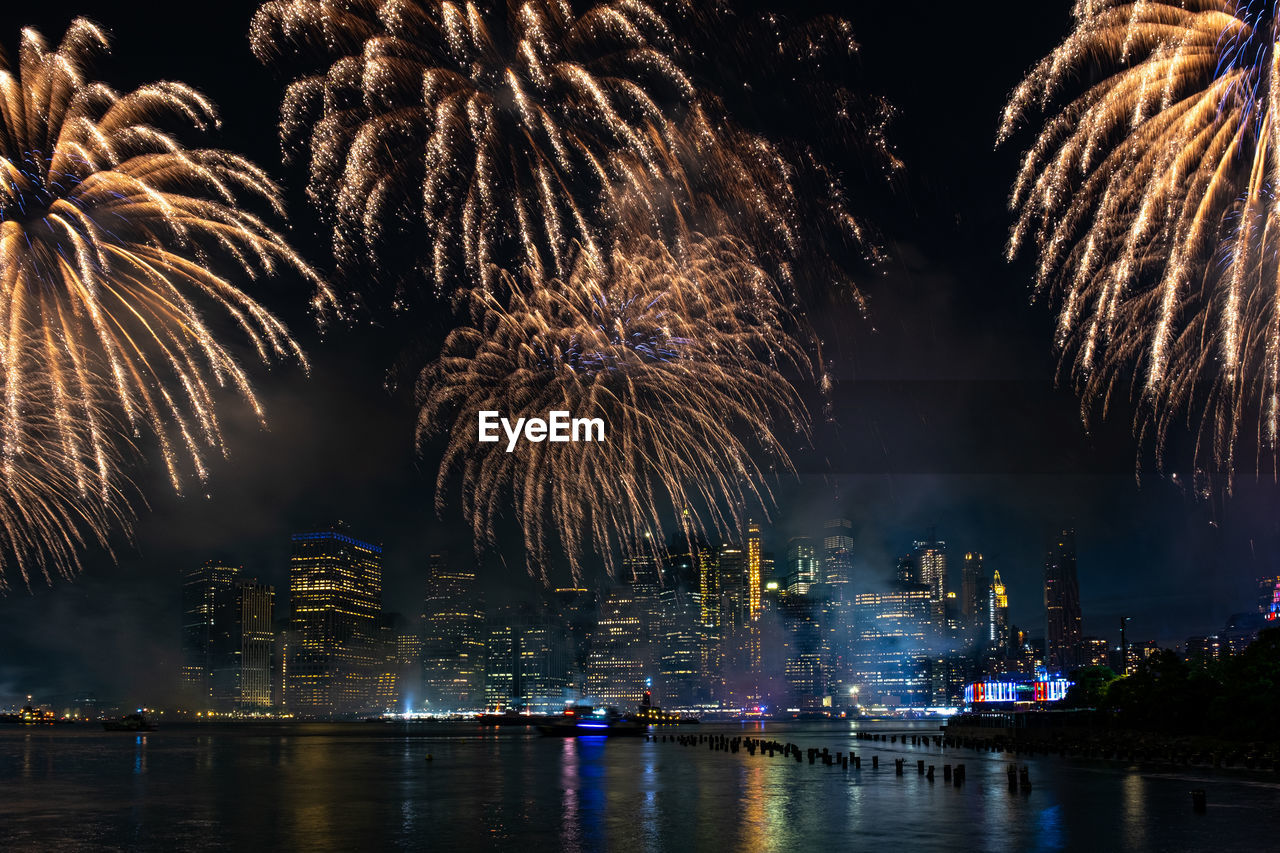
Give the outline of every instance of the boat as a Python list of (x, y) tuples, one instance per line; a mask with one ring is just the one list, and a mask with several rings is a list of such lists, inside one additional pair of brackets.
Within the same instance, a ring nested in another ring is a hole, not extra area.
[(105, 732), (148, 732), (156, 730), (156, 726), (140, 713), (132, 713), (114, 720), (105, 720), (102, 724)]
[(623, 717), (616, 709), (610, 708), (595, 709), (588, 713), (582, 713), (583, 708), (569, 708), (563, 715), (548, 722), (537, 726), (538, 731), (545, 736), (570, 737), (587, 736), (641, 736), (648, 732), (648, 724), (640, 721)]
[(701, 721), (698, 718), (680, 714), (675, 712), (665, 711), (652, 703), (651, 691), (645, 690), (643, 694), (641, 705), (632, 719), (639, 722), (660, 726), (697, 724)]
[(555, 722), (558, 718), (554, 716), (525, 714), (510, 711), (499, 713), (488, 712), (478, 715), (475, 719), (482, 726), (528, 726)]
[(36, 709), (29, 705), (22, 707), (17, 719), (17, 722), (22, 725), (34, 726), (39, 725), (53, 725), (55, 721), (56, 717), (53, 711), (48, 710)]

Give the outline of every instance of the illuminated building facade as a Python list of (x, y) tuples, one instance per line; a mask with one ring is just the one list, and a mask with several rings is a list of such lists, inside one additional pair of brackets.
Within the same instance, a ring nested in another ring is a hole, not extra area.
[(976, 682), (965, 687), (963, 701), (969, 705), (1027, 703), (1051, 703), (1063, 700), (1072, 684), (1068, 679), (1045, 679), (1047, 680), (990, 681)]
[(568, 688), (581, 697), (585, 692), (585, 677), (590, 637), (596, 621), (596, 597), (590, 590), (579, 588), (562, 588), (554, 590), (544, 608), (556, 612), (567, 633), (569, 656)]
[(793, 537), (788, 544), (785, 579), (785, 588), (790, 595), (807, 595), (814, 584), (818, 582), (818, 561), (816, 549), (809, 537)]
[(485, 654), (484, 609), (474, 570), (456, 565), (443, 552), (429, 556), (421, 626), (422, 683), (427, 708), (432, 711), (482, 710), (486, 703), (484, 676)]
[(567, 693), (569, 682), (569, 650), (567, 638), (563, 628), (543, 614), (527, 621), (518, 627), (517, 670), (516, 693), (523, 708), (529, 712), (541, 714), (557, 713), (563, 710), (569, 697)]
[(1199, 666), (1206, 666), (1223, 658), (1223, 644), (1217, 635), (1188, 637), (1184, 647), (1184, 659), (1189, 663)]
[(991, 580), (987, 575), (982, 553), (970, 552), (965, 554), (962, 566), (960, 605), (965, 637), (978, 641), (987, 641), (990, 634), (988, 597)]
[(1081, 644), (1082, 652), (1082, 666), (1110, 666), (1111, 654), (1110, 644), (1105, 638), (1091, 637), (1084, 637)]
[[(829, 602), (824, 597), (789, 593), (779, 597), (776, 610), (781, 629), (779, 638), (781, 665), (784, 683), (780, 692), (776, 686), (770, 691), (788, 707), (803, 710), (815, 710), (823, 707), (831, 692), (832, 671), (828, 629), (832, 614)], [(771, 660), (768, 669), (772, 672), (777, 665)]]
[(517, 698), (518, 645), (516, 628), (499, 618), (494, 618), (486, 625), (484, 684), (486, 710), (494, 712), (501, 712), (513, 707), (513, 700)]
[(239, 711), (248, 713), (263, 712), (271, 708), (273, 701), (273, 664), (275, 648), (274, 609), (274, 587), (253, 581), (237, 585), (237, 628), (239, 648), (236, 706)]
[(1063, 530), (1053, 541), (1046, 558), (1044, 577), (1044, 600), (1046, 612), (1046, 664), (1052, 672), (1066, 674), (1081, 665), (1082, 618), (1076, 567), (1076, 548), (1074, 530)]
[(236, 588), (240, 569), (212, 559), (187, 572), (183, 579), (182, 654), (181, 683), (185, 697), (198, 710), (230, 711), (234, 706), (237, 693), (238, 664), (240, 651), (237, 631)]
[(1000, 653), (1007, 653), (1011, 646), (1011, 636), (1008, 612), (1008, 598), (1007, 589), (997, 569), (993, 574), (991, 584), (988, 590), (988, 641), (992, 649)]
[(696, 587), (691, 590), (689, 577), (674, 576), (668, 578), (659, 593), (660, 609), (663, 616), (655, 631), (648, 632), (651, 652), (658, 676), (653, 687), (659, 704), (666, 709), (690, 709), (708, 706), (711, 698), (701, 683), (702, 653), (700, 623), (700, 604)]
[(701, 541), (689, 544), (682, 554), (676, 553), (669, 557), (669, 561), (676, 564), (685, 560), (696, 578), (698, 616), (697, 623), (698, 677), (695, 703), (710, 707), (718, 703), (723, 698), (723, 663), (724, 613), (722, 564), (718, 553)]
[(947, 566), (946, 543), (937, 539), (934, 533), (926, 540), (915, 541), (912, 553), (916, 582), (929, 586), (931, 601), (940, 602), (945, 601), (947, 580)]
[(294, 535), (290, 571), (290, 606), (291, 634), (288, 652), (285, 700), (287, 709), (299, 717), (318, 718), (357, 715), (375, 709), (374, 680), (381, 663), (379, 651), (381, 600), (381, 548), (348, 535), (342, 525), (330, 529)]
[(646, 686), (646, 676), (643, 657), (643, 626), (629, 587), (619, 587), (610, 591), (601, 603), (599, 618), (592, 636), (588, 658), (586, 685), (588, 698), (598, 703), (628, 709), (638, 707)]
[(746, 545), (746, 577), (748, 616), (750, 620), (756, 620), (760, 616), (762, 601), (763, 582), (762, 563), (763, 559), (761, 530), (756, 522), (752, 521), (748, 523)]
[(824, 524), (822, 546), (822, 566), (825, 582), (830, 586), (830, 597), (833, 602), (843, 602), (848, 600), (850, 585), (853, 579), (853, 554), (854, 542), (852, 536), (853, 522), (846, 518), (828, 519)]
[(851, 666), (854, 684), (859, 690), (859, 702), (864, 705), (890, 707), (938, 707), (944, 703), (946, 696), (946, 668), (940, 665), (941, 632), (934, 605), (932, 587), (920, 584), (887, 593), (863, 593), (854, 597)]

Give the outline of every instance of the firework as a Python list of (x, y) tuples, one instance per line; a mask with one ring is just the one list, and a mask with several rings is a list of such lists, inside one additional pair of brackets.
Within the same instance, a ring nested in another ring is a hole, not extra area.
[[(1276, 160), (1277, 26), (1274, 4), (1225, 0), (1077, 3), (1075, 31), (1016, 88), (1005, 113), (1000, 138), (1008, 139), (1029, 111), (1049, 113), (1038, 139), (1026, 154), (1011, 197), (1020, 213), (1010, 244), (1010, 257), (1029, 242), (1038, 253), (1037, 288), (1060, 295), (1057, 343), (1070, 358), (1084, 396), (1086, 419), (1095, 400), (1105, 412), (1112, 393), (1133, 373), (1143, 402), (1138, 417), (1140, 433), (1152, 436), (1162, 463), (1169, 428), (1183, 411), (1200, 416), (1195, 465), (1205, 453), (1230, 476), (1240, 432), (1256, 416), (1259, 464), (1267, 448), (1275, 453), (1280, 401), (1280, 269), (1276, 262)], [(1073, 100), (1062, 94), (1082, 78), (1087, 84)]]
[[(425, 269), (438, 294), (494, 285), (503, 270), (531, 282), (566, 277), (580, 250), (600, 256), (619, 234), (641, 229), (678, 247), (694, 233), (738, 232), (752, 243), (784, 280), (801, 239), (803, 205), (793, 177), (822, 171), (792, 162), (786, 149), (732, 122), (719, 98), (700, 89), (687, 69), (692, 48), (659, 7), (635, 0), (617, 0), (579, 7), (555, 0), (483, 4), (445, 0), (275, 0), (262, 5), (252, 24), (251, 43), (260, 60), (301, 69), (285, 92), (281, 129), (286, 150), (310, 155), (310, 196), (332, 225), (335, 254), (342, 268), (381, 262), (383, 274), (411, 262)], [(820, 196), (841, 208), (840, 188)], [(861, 226), (851, 217), (841, 224), (852, 234)], [(830, 188), (832, 170), (819, 178)]]
[[(770, 252), (784, 276), (791, 267), (806, 303), (813, 308), (837, 296), (864, 302), (855, 280), (881, 264), (886, 258), (875, 224), (862, 212), (867, 198), (885, 194), (905, 168), (890, 142), (889, 129), (896, 110), (865, 84), (852, 22), (833, 14), (802, 18), (774, 12), (753, 12), (731, 2), (678, 4), (678, 13), (693, 45), (688, 64), (705, 89), (714, 89), (717, 101), (708, 114), (732, 117), (740, 128), (720, 150), (758, 153), (754, 164), (738, 165), (736, 172), (756, 172), (751, 184), (770, 188), (774, 198), (755, 215), (738, 209), (733, 220), (736, 228), (760, 250)], [(729, 199), (751, 191), (748, 185), (738, 193), (713, 193)]]
[[(27, 588), (37, 572), (49, 583), (54, 574), (69, 576), (79, 569), (79, 553), (89, 540), (110, 551), (108, 537), (113, 533), (129, 536), (133, 516), (129, 498), (133, 487), (117, 470), (121, 449), (113, 444), (94, 444), (87, 423), (65, 424), (50, 417), (47, 403), (51, 389), (38, 379), (24, 383), (22, 390), (23, 429), (6, 433), (20, 442), (5, 454), (0, 469), (0, 594), (9, 591), (7, 570), (14, 569)], [(8, 417), (9, 408), (0, 409), (0, 424)]]
[[(250, 278), (287, 269), (313, 282), (317, 308), (329, 304), (329, 291), (276, 231), (241, 205), (255, 198), (282, 215), (279, 191), (259, 168), (224, 150), (185, 150), (177, 138), (154, 124), (157, 119), (178, 121), (204, 131), (216, 122), (212, 106), (196, 92), (178, 83), (155, 83), (121, 95), (88, 77), (87, 64), (108, 45), (104, 33), (88, 21), (76, 20), (57, 49), (49, 49), (37, 32), (24, 31), (15, 68), (0, 63), (0, 335), (0, 378), (4, 389), (3, 456), (11, 518), (40, 513), (54, 533), (59, 512), (24, 505), (23, 470), (52, 478), (66, 520), (77, 513), (72, 497), (106, 506), (122, 492), (116, 461), (144, 431), (157, 441), (174, 488), (180, 488), (184, 457), (203, 478), (202, 452), (222, 447), (214, 396), (220, 387), (232, 387), (263, 417), (246, 374), (206, 320), (202, 309), (215, 308), (246, 336), (260, 357), (303, 357), (283, 325), (215, 268)], [(108, 507), (82, 513), (105, 524), (128, 513)], [(11, 543), (27, 535), (8, 531)]]
[(324, 53), (331, 65), (291, 83), (284, 100), (282, 130), (286, 145), (306, 139), (311, 155), (311, 197), (332, 216), (337, 257), (347, 263), (367, 248), (377, 253), (414, 232), (403, 225), (423, 221), (432, 247), (425, 264), (440, 291), (447, 290), (452, 275), (490, 285), (499, 267), (525, 268), (533, 279), (565, 273), (575, 245), (598, 252), (601, 227), (616, 209), (617, 196), (635, 179), (672, 184), (672, 151), (683, 147), (672, 114), (693, 99), (692, 84), (669, 55), (673, 36), (654, 7), (632, 0), (600, 3), (579, 14), (566, 3), (543, 0), (503, 4), (494, 13), (472, 2), (280, 0), (263, 4), (252, 22), (253, 51), (266, 62), (290, 50)]
[[(742, 243), (732, 239), (694, 237), (679, 259), (658, 241), (642, 238), (610, 251), (602, 262), (583, 252), (567, 281), (526, 289), (513, 282), (507, 304), (484, 292), (476, 293), (476, 324), (450, 333), (441, 356), (420, 378), (420, 437), (446, 431), (448, 442), (438, 477), (438, 503), (443, 510), (450, 479), (460, 474), (464, 509), (480, 542), (492, 542), (504, 505), (514, 506), (532, 567), (545, 571), (550, 552), (546, 531), (555, 529), (577, 574), (587, 545), (612, 569), (615, 554), (638, 555), (661, 546), (664, 512), (680, 516), (688, 531), (738, 529), (745, 504), (770, 500), (768, 470), (791, 467), (774, 415), (807, 436), (806, 412), (786, 373), (810, 366), (799, 340), (783, 331), (790, 323), (773, 280), (760, 269)], [(562, 411), (606, 422), (605, 442), (564, 444), (521, 442), (513, 449), (476, 443), (479, 411), (498, 411), (511, 420)], [(753, 460), (752, 449), (772, 459), (764, 466)]]

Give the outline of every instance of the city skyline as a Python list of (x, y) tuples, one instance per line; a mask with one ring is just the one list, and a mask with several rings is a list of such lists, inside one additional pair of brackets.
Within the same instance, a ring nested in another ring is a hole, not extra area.
[[(921, 619), (933, 620), (947, 636), (971, 635), (970, 619), (977, 618), (979, 638), (989, 630), (994, 643), (1034, 642), (1051, 671), (1070, 671), (1053, 663), (1051, 591), (1059, 579), (1049, 571), (1064, 555), (1075, 558), (1075, 531), (1065, 527), (1049, 537), (1038, 579), (1019, 573), (1029, 584), (1004, 580), (998, 567), (992, 567), (983, 553), (948, 545), (936, 527), (904, 543), (897, 558), (877, 564), (859, 557), (858, 526), (848, 519), (809, 521), (810, 536), (782, 536), (769, 527), (750, 523), (740, 539), (700, 546), (693, 559), (680, 556), (682, 537), (674, 535), (662, 572), (650, 567), (648, 558), (637, 558), (622, 568), (633, 580), (600, 574), (585, 592), (604, 606), (622, 587), (643, 591), (655, 610), (641, 617), (637, 625), (663, 624), (658, 611), (686, 610), (690, 649), (679, 662), (651, 660), (646, 671), (650, 676), (672, 667), (689, 669), (701, 685), (691, 695), (702, 696), (710, 676), (731, 684), (736, 674), (776, 669), (776, 679), (791, 662), (777, 648), (776, 626), (752, 629), (754, 639), (735, 649), (727, 644), (716, 662), (708, 664), (701, 637), (729, 643), (732, 625), (754, 624), (750, 578), (753, 549), (760, 565), (759, 586), (765, 616), (777, 620), (778, 595), (800, 603), (810, 599), (809, 592), (841, 606), (872, 613), (886, 604), (897, 610), (915, 598), (898, 599), (895, 590), (920, 588)], [(175, 626), (182, 629), (180, 643), (160, 654), (170, 680), (182, 686), (178, 691), (153, 686), (144, 696), (154, 705), (164, 701), (190, 704), (192, 686), (201, 683), (187, 674), (192, 646), (201, 648), (208, 673), (201, 689), (217, 706), (251, 712), (266, 707), (261, 700), (239, 699), (239, 680), (227, 662), (230, 650), (248, 655), (248, 633), (243, 647), (224, 627), (216, 639), (193, 634), (193, 626), (208, 625), (207, 617), (218, 598), (235, 607), (227, 612), (248, 614), (248, 593), (253, 591), (258, 625), (274, 626), (277, 647), (272, 665), (278, 668), (285, 659), (281, 629), (298, 641), (310, 630), (297, 620), (305, 618), (307, 590), (315, 586), (298, 568), (320, 557), (307, 558), (305, 549), (320, 547), (326, 542), (336, 542), (341, 555), (351, 548), (370, 555), (372, 571), (367, 592), (362, 594), (356, 568), (337, 574), (352, 591), (351, 607), (341, 606), (337, 610), (353, 612), (363, 628), (348, 626), (346, 633), (360, 635), (359, 649), (370, 667), (380, 653), (367, 657), (379, 641), (386, 645), (389, 667), (395, 641), (387, 641), (385, 619), (395, 619), (394, 633), (412, 639), (414, 651), (396, 648), (401, 669), (412, 659), (422, 678), (413, 695), (462, 707), (478, 707), (479, 696), (493, 693), (485, 672), (486, 642), (497, 625), (504, 629), (513, 653), (519, 658), (519, 626), (542, 624), (535, 615), (558, 591), (529, 582), (525, 597), (488, 597), (478, 580), (472, 552), (450, 555), (442, 551), (432, 553), (419, 590), (418, 607), (398, 608), (381, 600), (383, 549), (354, 537), (349, 526), (338, 522), (311, 533), (291, 534), (288, 572), (284, 578), (261, 577), (234, 560), (210, 559), (194, 564), (179, 577), (182, 605), (174, 615)], [(1085, 612), (1083, 637), (1066, 643), (1077, 652), (1064, 658), (1072, 668), (1099, 656), (1089, 650), (1095, 641), (1115, 649), (1114, 627), (1101, 617), (1090, 618), (1089, 602), (1096, 592), (1084, 584), (1076, 595)], [(1193, 642), (1215, 643), (1227, 622), (1225, 618), (1177, 637), (1156, 639), (1131, 625), (1128, 637), (1131, 647), (1177, 647), (1194, 656)], [(846, 581), (805, 583), (831, 555), (820, 558), (814, 544), (834, 529), (840, 538), (829, 541), (832, 553), (853, 568)], [(432, 683), (430, 659), (438, 659), (437, 668), (456, 683), (456, 658), (470, 656), (475, 679), (468, 685), (454, 685), (442, 694)], [(270, 693), (272, 707), (291, 706), (296, 714), (305, 702), (285, 698), (290, 687), (278, 673)], [(1272, 594), (1273, 583), (1261, 591), (1255, 578), (1248, 595), (1230, 616), (1262, 608), (1261, 597)], [(112, 696), (110, 684), (82, 678), (76, 689), (62, 688), (68, 692)], [(351, 688), (350, 696), (372, 694), (377, 666), (372, 666), (369, 684)], [(714, 589), (715, 614), (709, 616), (700, 590)], [(708, 581), (705, 560), (698, 553), (712, 553), (713, 581)], [(972, 593), (977, 613), (971, 617), (964, 602)], [(200, 598), (191, 597), (192, 583), (203, 584)], [(704, 618), (716, 623), (707, 631), (698, 628)], [(689, 605), (681, 604), (684, 590), (694, 594)], [(433, 612), (433, 601), (444, 602), (444, 611)], [(629, 602), (620, 610), (614, 608), (615, 618), (634, 605)], [(9, 699), (32, 692), (18, 689)], [(746, 695), (752, 695), (752, 688), (738, 688)], [(262, 649), (261, 626), (257, 646)], [(266, 622), (262, 622), (264, 605), (267, 609)], [(392, 690), (390, 695), (409, 698)], [(558, 618), (555, 606), (549, 613)], [(317, 707), (327, 707), (325, 698)], [(667, 632), (679, 632), (674, 625)]]
[[(381, 549), (359, 539), (343, 523), (294, 535), (285, 617), (271, 619), (271, 589), (212, 559), (186, 573), (183, 584), (182, 666), (173, 674), (182, 690), (173, 710), (180, 714), (271, 715), (305, 719), (351, 718), (385, 714), (557, 713), (576, 702), (635, 709), (645, 696), (680, 713), (828, 714), (942, 709), (1052, 681), (1055, 700), (1089, 666), (1131, 671), (1162, 648), (1153, 639), (1082, 636), (1074, 529), (1062, 528), (1048, 541), (1043, 576), (1043, 634), (1010, 618), (1010, 591), (997, 568), (988, 574), (982, 553), (965, 552), (956, 591), (946, 543), (933, 529), (898, 560), (891, 581), (839, 572), (815, 582), (815, 550), (809, 537), (787, 538), (785, 559), (777, 559), (760, 524), (749, 522), (738, 537), (717, 544), (673, 534), (660, 559), (640, 555), (624, 560), (622, 575), (599, 587), (546, 589), (534, 603), (487, 603), (468, 555), (431, 554), (418, 621), (384, 609), (381, 600)], [(1267, 576), (1256, 582), (1254, 603), (1212, 634), (1186, 637), (1174, 651), (1198, 666), (1238, 655), (1275, 616), (1280, 578)], [(854, 548), (848, 518), (823, 520), (821, 530), (838, 532), (827, 549), (838, 562)]]
[[(1005, 263), (1007, 178), (1016, 170), (1017, 150), (993, 150), (994, 126), (1008, 90), (1061, 36), (1067, 12), (1028, 19), (1007, 2), (980, 25), (958, 8), (939, 11), (938, 26), (921, 34), (904, 8), (859, 9), (856, 24), (871, 85), (899, 106), (894, 138), (908, 167), (902, 194), (884, 202), (882, 223), (893, 259), (864, 283), (870, 307), (866, 319), (855, 306), (835, 305), (812, 317), (826, 345), (832, 387), (827, 402), (834, 423), (818, 423), (812, 446), (794, 450), (803, 481), (780, 480), (775, 530), (789, 536), (790, 521), (837, 497), (856, 524), (857, 560), (880, 566), (899, 557), (905, 543), (936, 527), (955, 548), (980, 550), (1011, 586), (1014, 622), (1031, 625), (1037, 594), (1021, 595), (1043, 571), (1043, 542), (1056, 526), (1072, 522), (1081, 533), (1080, 575), (1087, 634), (1096, 634), (1123, 615), (1135, 616), (1134, 630), (1165, 642), (1216, 630), (1247, 595), (1256, 577), (1280, 567), (1277, 485), (1242, 475), (1232, 497), (1200, 499), (1185, 486), (1188, 455), (1173, 442), (1169, 475), (1160, 475), (1145, 455), (1139, 486), (1126, 409), (1085, 431), (1072, 388), (1055, 386), (1056, 362), (1046, 343), (1053, 323), (1048, 306), (1027, 303), (1030, 262)], [(437, 519), (432, 473), (413, 449), (413, 408), (408, 390), (416, 365), (435, 351), (446, 322), (362, 313), (354, 325), (317, 333), (298, 306), (268, 286), (261, 298), (295, 329), (314, 366), (310, 378), (287, 366), (257, 372), (254, 379), (271, 420), (267, 432), (247, 413), (229, 408), (224, 432), (229, 459), (210, 458), (208, 483), (174, 497), (160, 465), (140, 469), (139, 482), (148, 498), (132, 542), (114, 541), (118, 563), (91, 547), (78, 579), (14, 591), (0, 603), (0, 689), (19, 692), (22, 684), (100, 678), (126, 689), (160, 676), (149, 663), (170, 653), (175, 629), (150, 624), (148, 613), (175, 606), (171, 579), (193, 556), (222, 555), (282, 590), (289, 551), (279, 534), (339, 518), (381, 537), (388, 553), (385, 596), (391, 607), (411, 613), (431, 550), (468, 551), (456, 512)], [(243, 32), (254, 3), (202, 22), (209, 39), (193, 45), (163, 37), (175, 21), (134, 15), (122, 4), (95, 0), (25, 9), (21, 23), (60, 33), (74, 13), (89, 15), (113, 30), (115, 49), (103, 72), (123, 84), (161, 78), (186, 80), (222, 107), (221, 141), (267, 165), (279, 160), (275, 133), (277, 81), (251, 57)], [(940, 80), (912, 55), (961, 58), (974, 44), (992, 47), (976, 81)], [(504, 548), (487, 558), (480, 577), (494, 592), (528, 588), (519, 548)], [(309, 216), (295, 174), (274, 164), (269, 171), (290, 186), (296, 236), (308, 253), (320, 256), (320, 227)], [(949, 127), (947, 146), (932, 144), (936, 127)], [(11, 55), (16, 30), (2, 36)]]

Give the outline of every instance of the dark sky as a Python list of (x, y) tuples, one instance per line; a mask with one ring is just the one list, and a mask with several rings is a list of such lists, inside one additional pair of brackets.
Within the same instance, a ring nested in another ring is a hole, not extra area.
[[(894, 256), (879, 277), (866, 282), (871, 320), (850, 311), (826, 311), (817, 321), (837, 383), (832, 396), (836, 424), (820, 428), (813, 448), (795, 450), (802, 478), (780, 482), (772, 548), (781, 556), (787, 534), (806, 533), (839, 502), (856, 526), (858, 576), (869, 585), (884, 583), (896, 557), (931, 526), (951, 545), (954, 582), (964, 550), (981, 550), (1009, 584), (1014, 621), (1043, 634), (1041, 579), (1044, 542), (1056, 525), (1071, 524), (1078, 530), (1080, 581), (1087, 633), (1111, 635), (1118, 615), (1133, 615), (1130, 637), (1171, 643), (1221, 627), (1230, 614), (1252, 607), (1254, 577), (1280, 568), (1280, 526), (1275, 483), (1242, 478), (1232, 498), (1196, 501), (1143, 457), (1143, 482), (1137, 483), (1128, 409), (1086, 434), (1072, 390), (1056, 387), (1049, 307), (1030, 303), (1026, 263), (1005, 264), (1006, 196), (1019, 150), (993, 150), (996, 123), (1006, 95), (1029, 66), (1068, 31), (1070, 0), (1032, 4), (997, 0), (979, 4), (833, 3), (854, 22), (863, 48), (864, 76), (900, 110), (892, 134), (909, 173), (895, 196), (872, 200)], [(458, 515), (437, 519), (433, 510), (434, 459), (413, 449), (414, 412), (407, 392), (388, 390), (388, 369), (430, 356), (448, 316), (429, 305), (390, 325), (374, 317), (319, 335), (301, 310), (306, 293), (298, 281), (261, 284), (254, 294), (288, 321), (313, 360), (310, 377), (288, 365), (253, 370), (272, 428), (265, 432), (234, 403), (224, 408), (230, 460), (212, 460), (210, 481), (177, 498), (154, 470), (138, 473), (151, 507), (140, 512), (135, 543), (119, 543), (116, 561), (91, 551), (79, 579), (17, 589), (0, 603), (0, 704), (28, 692), (54, 700), (85, 689), (128, 702), (164, 699), (177, 661), (180, 572), (212, 555), (230, 559), (284, 590), (291, 532), (341, 517), (356, 535), (386, 544), (386, 607), (417, 614), (426, 554), (437, 547), (468, 554)], [(11, 56), (19, 26), (34, 26), (55, 40), (73, 14), (86, 14), (114, 31), (114, 52), (99, 76), (120, 88), (156, 79), (182, 79), (215, 99), (224, 120), (217, 144), (249, 155), (290, 187), (296, 244), (321, 268), (326, 247), (297, 192), (304, 175), (281, 166), (275, 132), (279, 81), (251, 58), (245, 36), (254, 3), (180, 4), (150, 0), (84, 0), (78, 3), (8, 4), (0, 17), (0, 39)], [(520, 597), (531, 588), (516, 554), (512, 566), (491, 559), (483, 571), (492, 598)]]

